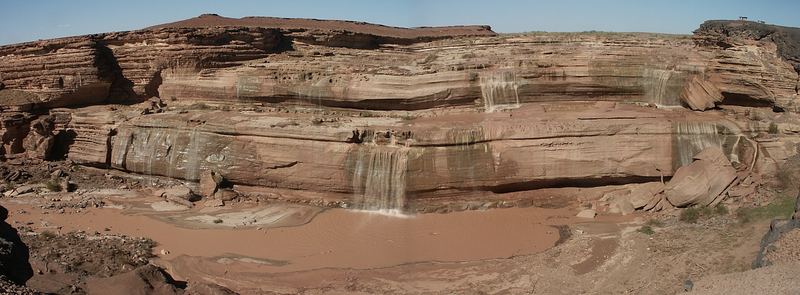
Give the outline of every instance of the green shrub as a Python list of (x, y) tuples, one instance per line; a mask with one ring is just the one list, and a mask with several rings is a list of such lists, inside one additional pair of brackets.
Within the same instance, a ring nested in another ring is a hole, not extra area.
[(645, 224), (646, 226), (655, 227), (663, 227), (663, 222), (660, 221), (656, 219), (649, 219)]
[(781, 218), (789, 218), (794, 213), (795, 205), (795, 198), (787, 195), (785, 195), (764, 206), (751, 208), (739, 208), (736, 212), (737, 219), (743, 223), (759, 220)]
[(690, 223), (696, 223), (700, 217), (701, 213), (699, 208), (697, 207), (692, 207), (684, 209), (680, 214), (679, 219), (681, 221), (682, 221)]
[(641, 227), (636, 231), (647, 235), (651, 235), (655, 233), (655, 232), (652, 227), (648, 225), (645, 225)]
[(687, 208), (682, 211), (679, 217), (679, 220), (689, 223), (695, 223), (699, 220), (705, 218), (709, 218), (715, 216), (720, 216), (728, 214), (728, 208), (721, 204), (713, 208), (705, 206), (696, 206)]
[(788, 158), (784, 163), (777, 171), (777, 178), (779, 182), (779, 186), (784, 190), (788, 191), (790, 195), (795, 192), (800, 185), (800, 155), (795, 155)]
[(6, 180), (5, 179), (4, 184), (7, 190), (11, 190), (15, 188), (15, 182)]
[(58, 192), (62, 190), (62, 188), (60, 184), (59, 184), (57, 180), (51, 179), (52, 180), (48, 180), (45, 184), (46, 189), (52, 192)]
[(729, 211), (727, 207), (724, 205), (722, 204), (720, 204), (715, 207), (714, 208), (714, 214), (722, 216), (723, 215), (728, 215)]
[(199, 103), (190, 104), (188, 108), (190, 109), (197, 110), (206, 110), (211, 108), (206, 104), (201, 102), (197, 102)]
[(773, 122), (771, 122), (768, 128), (768, 133), (771, 134), (777, 134), (779, 131), (777, 124)]

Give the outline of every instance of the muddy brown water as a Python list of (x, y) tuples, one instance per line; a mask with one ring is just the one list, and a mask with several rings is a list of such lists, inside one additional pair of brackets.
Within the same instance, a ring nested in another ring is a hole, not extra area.
[(246, 257), (257, 260), (271, 261), (276, 272), (304, 270), (318, 268), (372, 268), (424, 261), (462, 261), (509, 257), (540, 252), (554, 245), (559, 238), (559, 231), (553, 225), (570, 223), (572, 211), (564, 209), (519, 208), (483, 211), (469, 211), (446, 214), (424, 214), (407, 217), (388, 216), (348, 210), (329, 210), (320, 214), (307, 224), (299, 226), (263, 229), (251, 228), (227, 229), (189, 229), (146, 215), (130, 215), (119, 209), (92, 209), (82, 213), (64, 214), (40, 214), (25, 205), (7, 204), (12, 211), (23, 209), (32, 213), (12, 215), (12, 221), (33, 222), (35, 226), (46, 224), (62, 227), (61, 231), (80, 230), (103, 232), (106, 227), (114, 233), (151, 238), (158, 243), (157, 254), (163, 248), (171, 253), (162, 258), (168, 259), (182, 255), (202, 257)]
[[(554, 246), (560, 238), (559, 227), (588, 221), (574, 217), (575, 210), (568, 208), (551, 209), (531, 207), (458, 212), (445, 214), (422, 214), (406, 217), (389, 216), (342, 209), (325, 210), (303, 225), (268, 228), (247, 227), (233, 228), (193, 228), (173, 222), (155, 212), (146, 214), (111, 208), (89, 209), (81, 213), (45, 214), (29, 204), (19, 203), (4, 204), (12, 213), (23, 209), (29, 213), (12, 215), (9, 221), (31, 222), (35, 230), (68, 231), (79, 230), (104, 232), (107, 227), (109, 233), (152, 238), (158, 244), (154, 251), (159, 256), (154, 262), (165, 267), (177, 279), (193, 281), (206, 280), (233, 287), (257, 287), (263, 273), (292, 273), (314, 271), (358, 269), (377, 269), (423, 262), (464, 262), (506, 258), (539, 253)], [(590, 222), (619, 222), (615, 216), (602, 216)]]

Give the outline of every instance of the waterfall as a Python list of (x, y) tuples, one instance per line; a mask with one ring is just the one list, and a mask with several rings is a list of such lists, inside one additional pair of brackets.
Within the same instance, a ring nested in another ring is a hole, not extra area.
[(520, 104), (518, 89), (520, 84), (515, 73), (511, 72), (489, 72), (491, 73), (481, 74), (480, 79), (480, 86), (485, 109), (486, 112), (492, 112), (500, 110), (518, 108)]
[[(643, 75), (643, 86), (645, 89), (646, 100), (660, 106), (680, 106), (680, 87), (676, 87), (675, 84), (676, 79), (681, 79), (681, 74), (677, 71), (671, 70), (649, 69), (645, 69)], [(673, 83), (669, 82), (673, 79)]]
[[(744, 135), (736, 134), (725, 126), (710, 122), (680, 122), (675, 124), (675, 140), (673, 145), (675, 160), (675, 167), (691, 164), (693, 156), (708, 147), (716, 146), (721, 148), (726, 152), (728, 157), (731, 162), (739, 162), (738, 150), (740, 138)], [(728, 144), (728, 140), (733, 141)]]
[(306, 102), (317, 111), (321, 111), (323, 109), (322, 98), (327, 91), (324, 87), (319, 85), (321, 83), (317, 82), (312, 85), (305, 85), (301, 87), (297, 90), (297, 96), (299, 101)]
[(400, 147), (368, 146), (370, 147), (359, 147), (356, 152), (355, 164), (353, 174), (353, 183), (354, 193), (353, 204), (355, 209), (380, 212), (394, 215), (401, 214), (405, 205), (406, 177), (408, 165), (408, 148)]
[(730, 161), (733, 162), (740, 162), (739, 156), (737, 152), (735, 151), (738, 151), (739, 145), (741, 141), (742, 135), (738, 136), (737, 136), (735, 141), (731, 150), (730, 157)]
[[(201, 153), (202, 153), (207, 141), (203, 133), (198, 131), (198, 126), (194, 126), (189, 133), (189, 143), (184, 151), (185, 151), (184, 158), (185, 160), (184, 179), (191, 180), (200, 180), (201, 162), (204, 157)], [(170, 165), (174, 167), (174, 160), (170, 158)]]

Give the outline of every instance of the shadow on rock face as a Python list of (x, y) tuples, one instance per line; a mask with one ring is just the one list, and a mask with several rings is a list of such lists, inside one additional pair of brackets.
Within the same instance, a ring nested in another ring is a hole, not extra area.
[(4, 221), (8, 218), (8, 210), (4, 207), (0, 206), (0, 275), (3, 275), (16, 284), (24, 285), (33, 275), (33, 271), (29, 261), (29, 249), (21, 240), (17, 231)]

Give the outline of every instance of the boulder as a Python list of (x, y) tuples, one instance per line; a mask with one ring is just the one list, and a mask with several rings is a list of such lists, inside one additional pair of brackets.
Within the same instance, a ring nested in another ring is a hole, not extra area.
[(237, 198), (238, 196), (238, 192), (237, 194), (234, 190), (228, 189), (220, 189), (214, 194), (214, 198), (217, 199), (224, 201), (230, 201)]
[(57, 179), (63, 176), (65, 176), (65, 174), (62, 169), (57, 169), (50, 174), (52, 180), (53, 179)]
[(35, 191), (41, 189), (45, 188), (45, 185), (41, 184), (26, 184), (28, 185), (23, 185), (11, 190), (5, 192), (4, 195), (6, 197), (15, 197), (24, 194), (30, 193)]
[(616, 190), (605, 194), (601, 200), (609, 203), (609, 213), (620, 213), (624, 215), (631, 214), (637, 209), (644, 209), (648, 203), (653, 202), (657, 203), (658, 200), (654, 200), (657, 194), (663, 191), (664, 187), (664, 184), (657, 182), (649, 182), (651, 183), (637, 184), (632, 184), (626, 185), (624, 189)]
[(703, 150), (692, 158), (695, 160), (690, 164), (679, 168), (664, 189), (665, 194), (667, 199), (672, 205), (680, 207), (692, 205), (697, 205), (706, 206), (710, 204), (733, 182), (736, 177), (736, 171), (731, 164), (721, 149), (717, 147), (710, 147)]
[(628, 187), (623, 189), (617, 190), (606, 193), (603, 196), (600, 200), (601, 201), (613, 202), (614, 201), (623, 198), (627, 198), (631, 195), (631, 191)]
[(210, 170), (206, 170), (201, 174), (199, 184), (199, 192), (202, 197), (209, 198), (214, 196), (218, 189), (220, 185), (225, 180), (222, 176), (215, 172)]
[(657, 195), (663, 191), (665, 186), (663, 183), (657, 182), (652, 182), (638, 185), (631, 189), (631, 193), (628, 200), (633, 207), (637, 209), (643, 208), (651, 200)]
[(155, 193), (156, 195), (169, 200), (183, 200), (191, 202), (199, 201), (199, 196), (195, 194), (192, 190), (187, 187), (182, 186), (175, 187), (157, 190)]
[(629, 200), (625, 199), (620, 199), (613, 203), (612, 202), (612, 206), (614, 206), (618, 208), (619, 212), (623, 215), (632, 214), (635, 210), (634, 206), (633, 206)]
[(224, 206), (224, 202), (220, 199), (208, 199), (204, 204), (205, 207), (220, 207)]
[(174, 294), (183, 294), (183, 290), (177, 287), (175, 282), (172, 277), (161, 269), (153, 265), (146, 265), (129, 272), (106, 278), (91, 278), (86, 281), (87, 294), (118, 294), (122, 295), (129, 294), (131, 295), (138, 294), (169, 295)]
[(53, 133), (55, 127), (53, 118), (49, 116), (44, 116), (34, 120), (31, 124), (31, 130), (27, 137), (23, 140), (23, 145), (28, 156), (32, 158), (43, 159), (48, 159), (52, 151), (55, 141), (55, 137)]
[(59, 187), (61, 192), (68, 192), (71, 190), (72, 186), (71, 182), (70, 181), (70, 177), (68, 176), (60, 178), (58, 180)]

